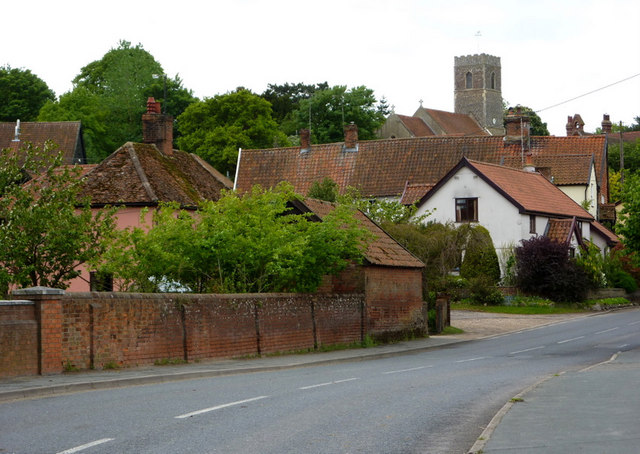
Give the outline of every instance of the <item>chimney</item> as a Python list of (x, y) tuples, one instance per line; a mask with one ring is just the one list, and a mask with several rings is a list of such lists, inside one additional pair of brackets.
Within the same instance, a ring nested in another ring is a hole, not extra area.
[(533, 161), (532, 157), (530, 153), (527, 153), (525, 158), (525, 162), (523, 167), (523, 171), (532, 173), (536, 172), (536, 168), (533, 162)]
[(610, 116), (607, 114), (603, 114), (603, 119), (601, 124), (602, 130), (604, 134), (611, 134), (612, 130), (612, 123), (610, 120)]
[(522, 108), (518, 106), (516, 109), (511, 108), (505, 118), (505, 126), (506, 132), (504, 140), (507, 144), (522, 143), (523, 149), (529, 150), (530, 126), (530, 118), (526, 113), (522, 111)]
[(352, 122), (349, 124), (344, 126), (344, 137), (345, 135), (344, 148), (346, 150), (353, 151), (357, 151), (358, 134), (358, 130), (357, 126)]
[(300, 145), (301, 151), (306, 151), (310, 150), (310, 130), (308, 129), (302, 129), (299, 131), (300, 141)]
[(567, 136), (580, 136), (584, 135), (584, 122), (579, 114), (575, 114), (574, 116), (568, 116), (568, 118), (566, 126)]
[(17, 119), (15, 128), (15, 132), (13, 142), (19, 142), (20, 140), (19, 135), (20, 137), (21, 132), (20, 127), (20, 121), (21, 120)]
[(143, 137), (143, 142), (155, 144), (160, 151), (167, 156), (173, 155), (173, 117), (161, 113), (161, 108), (160, 103), (155, 101), (153, 97), (147, 99), (147, 109), (146, 113), (142, 115)]

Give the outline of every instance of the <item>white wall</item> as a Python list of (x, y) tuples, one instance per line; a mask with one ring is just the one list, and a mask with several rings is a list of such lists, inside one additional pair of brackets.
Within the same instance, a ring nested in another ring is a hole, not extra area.
[(597, 181), (594, 168), (592, 168), (589, 184), (588, 186), (582, 185), (569, 185), (557, 186), (561, 190), (573, 200), (580, 205), (587, 199), (590, 203), (589, 213), (595, 217), (597, 217)]
[[(464, 166), (418, 209), (416, 216), (420, 216), (428, 210), (435, 210), (424, 222), (455, 223), (455, 198), (478, 198), (478, 223), (489, 231), (499, 256), (502, 250), (517, 246), (522, 239), (528, 239), (535, 235), (529, 233), (529, 215), (523, 215), (519, 213), (518, 209), (488, 184), (469, 169)], [(536, 230), (538, 235), (542, 235), (546, 227), (547, 217), (536, 216)]]

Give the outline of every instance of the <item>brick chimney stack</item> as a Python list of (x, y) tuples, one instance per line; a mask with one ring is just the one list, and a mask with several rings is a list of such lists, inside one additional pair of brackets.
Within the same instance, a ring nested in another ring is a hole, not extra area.
[(584, 122), (579, 114), (575, 114), (574, 116), (568, 116), (568, 120), (566, 125), (567, 137), (574, 136), (580, 136), (584, 135)]
[(173, 155), (173, 117), (161, 113), (161, 107), (160, 103), (155, 101), (153, 97), (147, 99), (147, 109), (146, 113), (142, 115), (143, 137), (143, 142), (155, 144), (158, 149), (167, 156)]
[(525, 150), (529, 150), (530, 128), (530, 117), (524, 112), (523, 112), (521, 107), (516, 107), (515, 109), (511, 108), (505, 118), (505, 127), (506, 131), (504, 141), (509, 144), (518, 143), (522, 143)]
[(611, 134), (612, 130), (612, 123), (610, 120), (610, 116), (607, 114), (603, 114), (603, 119), (601, 125), (602, 130), (604, 134)]
[(357, 126), (353, 122), (344, 126), (344, 131), (345, 139), (344, 148), (351, 150), (357, 150), (358, 134), (358, 130)]
[(310, 150), (310, 130), (308, 129), (301, 129), (299, 132), (300, 141), (300, 145), (301, 151), (306, 151)]

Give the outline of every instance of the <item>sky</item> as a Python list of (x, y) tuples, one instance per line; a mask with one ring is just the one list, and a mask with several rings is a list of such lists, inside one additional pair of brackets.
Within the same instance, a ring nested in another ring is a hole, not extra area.
[(595, 132), (606, 112), (614, 123), (632, 124), (640, 112), (640, 2), (636, 0), (507, 0), (503, 1), (419, 0), (238, 0), (124, 1), (94, 2), (70, 0), (20, 0), (3, 5), (3, 42), (0, 48), (0, 65), (31, 70), (60, 95), (72, 89), (72, 80), (86, 64), (99, 59), (122, 40), (141, 45), (158, 61), (171, 78), (177, 74), (199, 99), (226, 93), (241, 85), (260, 95), (270, 84), (327, 82), (331, 85), (364, 86), (373, 89), (378, 100), (384, 96), (397, 114), (412, 115), (421, 103), (428, 108), (453, 111), (453, 57), (485, 53), (502, 58), (502, 97), (510, 105), (520, 104), (536, 110), (553, 135), (566, 135), (567, 116), (578, 113), (585, 120), (585, 131)]

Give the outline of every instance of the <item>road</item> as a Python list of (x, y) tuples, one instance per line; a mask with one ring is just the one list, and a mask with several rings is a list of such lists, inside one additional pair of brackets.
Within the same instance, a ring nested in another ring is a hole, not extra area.
[(566, 370), (573, 370), (607, 360), (616, 352), (640, 347), (640, 308), (574, 319), (563, 323), (487, 339), (457, 344), (431, 351), (382, 359), (213, 378), (83, 393), (0, 404), (0, 453), (245, 453), (249, 452), (264, 453), (462, 453), (469, 449), (498, 409), (515, 394), (546, 376)]

